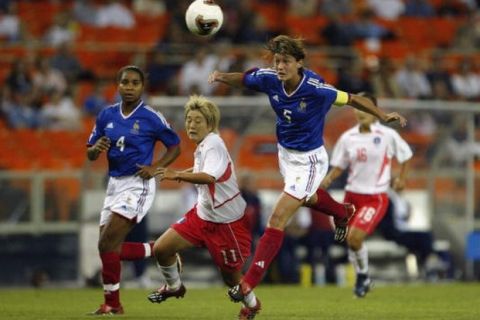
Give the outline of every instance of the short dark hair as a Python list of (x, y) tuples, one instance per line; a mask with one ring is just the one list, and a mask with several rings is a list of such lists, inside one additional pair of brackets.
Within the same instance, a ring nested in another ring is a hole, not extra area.
[(297, 61), (304, 59), (306, 55), (305, 53), (305, 49), (303, 44), (303, 40), (299, 38), (292, 38), (288, 36), (284, 35), (279, 35), (272, 39), (268, 42), (266, 48), (274, 54), (278, 53), (279, 54), (284, 54), (293, 56)]
[(128, 71), (132, 71), (137, 73), (139, 75), (143, 85), (145, 82), (146, 76), (144, 72), (140, 67), (133, 65), (128, 65), (123, 67), (118, 71), (116, 79), (118, 83), (120, 81), (123, 74), (124, 73)]

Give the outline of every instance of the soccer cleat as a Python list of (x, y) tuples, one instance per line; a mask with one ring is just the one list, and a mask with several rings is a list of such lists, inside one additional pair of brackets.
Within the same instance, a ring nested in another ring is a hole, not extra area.
[(239, 284), (232, 287), (228, 290), (228, 295), (233, 302), (237, 303), (243, 301), (245, 296), (252, 290), (249, 285), (242, 281)]
[(115, 315), (120, 315), (124, 314), (124, 311), (122, 306), (120, 305), (121, 306), (115, 308), (110, 306), (106, 304), (103, 304), (95, 311), (87, 314), (90, 315), (94, 316)]
[(186, 288), (182, 283), (179, 288), (175, 290), (169, 290), (166, 285), (165, 285), (153, 292), (147, 297), (150, 302), (155, 303), (160, 303), (172, 297), (179, 298), (183, 298), (186, 292)]
[(354, 294), (359, 298), (361, 298), (365, 297), (367, 293), (368, 293), (372, 286), (372, 282), (368, 275), (364, 274), (357, 274), (357, 277), (354, 290)]
[(342, 219), (334, 219), (335, 227), (335, 232), (334, 239), (339, 242), (343, 242), (346, 238), (348, 234), (348, 223), (350, 220), (354, 215), (356, 211), (356, 207), (352, 204), (347, 204), (349, 203), (345, 204), (344, 203), (345, 211), (346, 209), (348, 216)]
[(255, 307), (250, 308), (245, 305), (243, 305), (238, 316), (238, 319), (243, 320), (249, 320), (254, 319), (256, 315), (260, 312), (261, 308), (261, 304), (259, 299), (257, 297), (256, 299), (256, 303)]

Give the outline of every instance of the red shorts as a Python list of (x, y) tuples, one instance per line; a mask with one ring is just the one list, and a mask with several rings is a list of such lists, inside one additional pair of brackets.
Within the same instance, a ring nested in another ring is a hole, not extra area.
[(364, 231), (368, 234), (371, 235), (385, 215), (389, 202), (388, 195), (384, 193), (372, 195), (354, 193), (346, 191), (344, 202), (353, 204), (356, 208), (356, 213), (352, 220), (349, 222), (350, 227), (355, 227)]
[(240, 219), (230, 223), (218, 223), (202, 220), (197, 214), (195, 206), (180, 220), (170, 226), (184, 238), (196, 246), (207, 248), (215, 263), (221, 270), (228, 272), (233, 272), (241, 270), (246, 260), (250, 255), (251, 245), (251, 236), (245, 215)]

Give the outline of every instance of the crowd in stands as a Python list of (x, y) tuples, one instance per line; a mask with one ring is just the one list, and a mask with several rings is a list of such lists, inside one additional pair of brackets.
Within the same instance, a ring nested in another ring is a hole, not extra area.
[[(325, 77), (326, 81), (340, 89), (352, 92), (369, 91), (381, 98), (432, 99), (474, 101), (480, 100), (480, 0), (273, 0), (217, 1), (222, 7), (225, 16), (223, 28), (212, 39), (193, 36), (186, 28), (183, 15), (191, 0), (66, 0), (42, 0), (30, 1), (0, 0), (0, 81), (2, 88), (0, 95), (0, 122), (6, 127), (54, 130), (83, 130), (82, 119), (95, 116), (105, 104), (114, 102), (116, 98), (114, 80), (116, 71), (125, 64), (137, 64), (148, 72), (150, 95), (184, 95), (195, 93), (210, 95), (254, 94), (250, 92), (241, 92), (222, 86), (214, 87), (206, 83), (207, 75), (215, 69), (237, 71), (265, 65), (266, 60), (262, 60), (262, 45), (270, 36), (282, 33), (303, 37), (308, 45), (310, 60), (307, 65)], [(437, 122), (446, 120), (427, 113), (412, 114), (411, 129), (426, 135), (433, 134)]]

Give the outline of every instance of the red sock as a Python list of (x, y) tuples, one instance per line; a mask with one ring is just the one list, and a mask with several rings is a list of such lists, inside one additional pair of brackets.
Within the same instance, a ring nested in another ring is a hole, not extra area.
[(323, 189), (318, 188), (316, 192), (317, 198), (317, 202), (310, 207), (325, 214), (332, 216), (337, 219), (342, 219), (347, 217), (347, 212), (345, 208), (344, 204), (338, 202), (332, 198), (328, 192)]
[(259, 240), (253, 261), (247, 272), (243, 278), (243, 281), (247, 283), (253, 290), (262, 280), (270, 264), (277, 254), (282, 244), (284, 236), (284, 231), (272, 228), (266, 228), (264, 234)]
[(104, 293), (105, 303), (110, 306), (116, 308), (120, 306), (119, 286), (120, 284), (120, 274), (121, 270), (120, 255), (116, 252), (107, 252), (103, 253), (99, 253), (102, 261), (102, 275), (103, 279)]
[[(131, 242), (124, 242), (122, 245), (120, 255), (120, 260), (126, 261), (138, 260), (146, 258), (151, 256), (153, 247), (153, 242), (149, 243)], [(146, 252), (145, 244), (146, 246), (147, 244), (150, 248), (149, 252)]]

